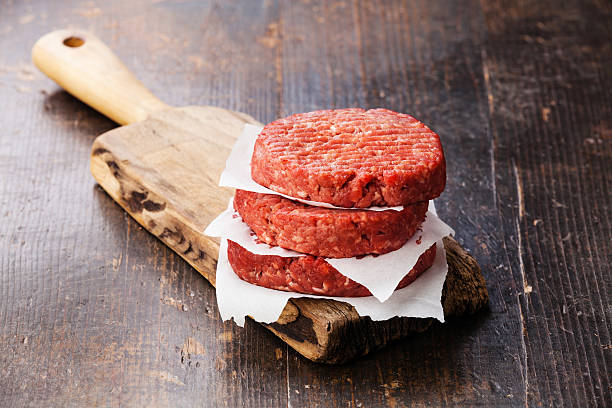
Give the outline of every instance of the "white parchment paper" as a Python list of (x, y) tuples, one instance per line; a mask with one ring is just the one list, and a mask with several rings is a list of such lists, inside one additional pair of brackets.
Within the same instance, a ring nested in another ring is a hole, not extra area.
[(231, 199), (227, 208), (208, 225), (203, 234), (208, 236), (229, 239), (235, 242), (252, 253), (262, 255), (274, 255), (284, 257), (290, 257), (305, 256), (305, 254), (275, 246), (274, 247), (267, 244), (258, 242), (254, 233), (251, 229), (242, 219), (238, 213), (233, 210), (233, 199)]
[(344, 275), (368, 288), (373, 295), (382, 302), (386, 301), (390, 297), (401, 280), (416, 264), (420, 256), (435, 243), (444, 237), (455, 233), (452, 229), (438, 218), (433, 212), (428, 211), (425, 220), (421, 226), (421, 231), (419, 231), (399, 249), (382, 255), (374, 256), (366, 256), (362, 258), (326, 258), (326, 261)]
[[(419, 231), (399, 249), (379, 256), (368, 256), (357, 258), (325, 258), (338, 272), (363, 285), (381, 302), (387, 301), (399, 283), (415, 265), (419, 258), (429, 247), (446, 236), (455, 232), (438, 218), (432, 211), (428, 211), (427, 216)], [(260, 255), (274, 255), (284, 257), (304, 256), (304, 254), (258, 242), (255, 235), (250, 228), (233, 209), (232, 201), (230, 201), (228, 208), (215, 219), (206, 229), (203, 233), (209, 236), (218, 237), (232, 240), (252, 253)], [(434, 208), (433, 202), (430, 202), (430, 209)]]
[[(226, 166), (220, 177), (219, 185), (253, 192), (278, 195), (310, 205), (329, 208), (342, 208), (326, 203), (304, 200), (282, 194), (267, 188), (255, 182), (251, 177), (251, 160), (253, 153), (255, 142), (263, 127), (247, 124), (246, 123), (241, 134), (238, 138), (226, 162)], [(394, 207), (379, 207), (359, 208), (363, 210), (382, 211), (391, 209), (398, 211), (402, 210), (402, 206)]]
[(303, 297), (327, 299), (331, 299), (351, 304), (361, 316), (370, 316), (372, 320), (386, 320), (395, 316), (427, 318), (432, 317), (444, 323), (444, 316), (441, 301), (441, 293), (448, 269), (444, 247), (442, 241), (437, 242), (437, 251), (434, 264), (415, 281), (406, 287), (396, 291), (384, 302), (380, 302), (373, 296), (357, 298), (316, 296), (275, 290), (261, 287), (242, 281), (233, 271), (227, 257), (227, 239), (222, 239), (220, 249), (216, 275), (216, 291), (217, 301), (221, 317), (224, 321), (233, 318), (237, 325), (244, 326), (245, 317), (249, 316), (257, 321), (267, 323), (275, 322), (279, 317), (289, 299)]

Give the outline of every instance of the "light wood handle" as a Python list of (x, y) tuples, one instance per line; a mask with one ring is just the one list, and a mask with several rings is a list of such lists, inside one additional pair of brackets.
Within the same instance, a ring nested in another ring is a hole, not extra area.
[(58, 30), (45, 35), (36, 42), (32, 50), (32, 60), (39, 69), (72, 95), (118, 123), (123, 125), (143, 120), (152, 113), (169, 107), (149, 91), (122, 63), (107, 46), (92, 34), (77, 30)]

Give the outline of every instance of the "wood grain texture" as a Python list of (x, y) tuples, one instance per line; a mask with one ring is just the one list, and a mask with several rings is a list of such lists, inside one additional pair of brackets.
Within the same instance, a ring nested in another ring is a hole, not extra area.
[[(387, 1), (384, 7), (361, 1), (260, 2), (254, 1), (72, 1), (62, 4), (38, 0), (14, 2), (0, 1), (0, 115), (3, 125), (0, 147), (0, 400), (2, 406), (385, 406), (611, 406), (610, 355), (612, 232), (610, 228), (611, 116), (610, 3), (605, 1)], [(491, 311), (441, 325), (342, 366), (323, 366), (304, 359), (268, 331), (248, 320), (244, 330), (219, 321), (212, 287), (179, 257), (134, 222), (90, 179), (88, 158), (94, 138), (115, 125), (57, 88), (29, 63), (29, 51), (37, 38), (55, 28), (77, 26), (97, 33), (150, 89), (170, 105), (211, 105), (247, 113), (263, 123), (293, 112), (339, 106), (385, 107), (412, 113), (441, 134), (449, 163), (449, 184), (437, 204), (442, 218), (456, 229), (458, 242), (475, 256), (488, 282)]]
[(503, 245), (515, 254), (508, 265), (519, 304), (524, 343), (522, 365), (528, 405), (607, 406), (612, 405), (612, 392), (609, 379), (612, 356), (610, 351), (612, 236), (611, 224), (612, 184), (610, 160), (612, 156), (611, 110), (612, 62), (612, 4), (608, 2), (570, 2), (560, 9), (555, 2), (539, 2), (528, 5), (494, 1), (483, 3), (489, 37), (484, 48), (489, 87), (493, 154), (499, 179), (506, 181), (497, 188), (497, 210), (503, 220)]

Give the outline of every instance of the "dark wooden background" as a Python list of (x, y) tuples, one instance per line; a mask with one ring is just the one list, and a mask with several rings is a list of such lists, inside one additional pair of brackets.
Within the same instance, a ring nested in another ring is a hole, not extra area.
[[(612, 343), (610, 339), (612, 239), (612, 5), (610, 1), (359, 1), (39, 1), (1, 0), (0, 5), (0, 379), (0, 407), (123, 406), (349, 406), (611, 406)], [(181, 259), (136, 224), (94, 182), (88, 170), (89, 149), (95, 137), (116, 125), (65, 93), (33, 67), (28, 56), (35, 40), (50, 30), (69, 27), (89, 29), (103, 39), (153, 92), (171, 105), (215, 105), (248, 113), (264, 122), (295, 112), (338, 107), (385, 107), (415, 115), (441, 134), (447, 156), (449, 183), (437, 206), (443, 219), (456, 228), (458, 240), (473, 253), (482, 266), (491, 298), (489, 312), (444, 324), (344, 366), (321, 366), (305, 360), (253, 321), (243, 329), (220, 321), (213, 288)]]

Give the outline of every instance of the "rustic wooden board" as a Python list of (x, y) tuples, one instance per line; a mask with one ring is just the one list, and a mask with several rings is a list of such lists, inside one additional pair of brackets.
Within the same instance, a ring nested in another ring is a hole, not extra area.
[[(218, 241), (203, 235), (202, 230), (225, 208), (233, 192), (229, 189), (217, 187), (217, 183), (232, 145), (245, 123), (259, 124), (248, 116), (213, 107), (184, 107), (156, 113), (144, 121), (112, 130), (97, 138), (92, 147), (91, 170), (95, 178), (111, 197), (144, 227), (156, 236), (188, 262), (214, 285), (216, 262), (219, 248)], [(314, 361), (329, 363), (340, 363), (382, 347), (389, 342), (426, 329), (432, 324), (431, 319), (402, 318), (379, 322), (360, 317), (352, 306), (340, 302), (310, 299), (293, 299), (287, 306), (277, 322), (265, 326), (301, 354)], [(486, 286), (477, 263), (453, 239), (446, 240), (450, 272), (444, 292), (445, 315), (449, 317), (473, 313), (488, 303)]]

